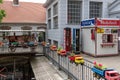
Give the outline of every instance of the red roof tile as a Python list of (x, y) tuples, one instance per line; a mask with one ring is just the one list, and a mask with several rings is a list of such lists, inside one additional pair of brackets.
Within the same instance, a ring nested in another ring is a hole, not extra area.
[(6, 16), (2, 21), (2, 23), (45, 23), (46, 19), (46, 10), (43, 6), (43, 4), (37, 3), (25, 2), (21, 2), (20, 1), (19, 6), (14, 6), (12, 1), (4, 1), (3, 4), (0, 4), (0, 8), (5, 10), (6, 12)]

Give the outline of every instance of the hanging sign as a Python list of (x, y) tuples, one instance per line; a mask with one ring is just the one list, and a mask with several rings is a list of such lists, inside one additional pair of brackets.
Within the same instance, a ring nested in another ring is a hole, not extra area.
[(91, 26), (95, 25), (95, 19), (91, 19), (89, 20), (85, 20), (81, 22), (81, 26)]
[(119, 26), (120, 25), (119, 20), (107, 20), (97, 19), (97, 25), (100, 26)]

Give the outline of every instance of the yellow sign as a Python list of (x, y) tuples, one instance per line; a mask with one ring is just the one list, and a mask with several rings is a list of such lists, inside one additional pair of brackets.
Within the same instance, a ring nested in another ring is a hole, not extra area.
[(97, 28), (97, 33), (104, 33), (104, 29), (102, 28)]

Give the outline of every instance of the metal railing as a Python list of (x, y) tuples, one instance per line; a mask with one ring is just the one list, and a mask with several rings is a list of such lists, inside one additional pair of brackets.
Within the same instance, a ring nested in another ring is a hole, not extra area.
[(36, 52), (40, 52), (39, 48), (41, 47), (39, 45), (35, 47), (31, 47), (27, 46), (29, 47), (25, 47), (19, 46), (21, 47), (15, 46), (11, 47), (7, 45), (3, 46), (0, 46), (0, 54), (9, 53), (19, 53), (30, 52), (34, 52), (32, 51)]
[(91, 69), (93, 66), (93, 62), (90, 61), (86, 59), (84, 59), (84, 63), (82, 66), (81, 64), (77, 65), (75, 63), (71, 63), (68, 57), (69, 56), (64, 56), (58, 55), (56, 51), (51, 51), (49, 47), (43, 47), (43, 52), (46, 57), (56, 66), (57, 66), (59, 70), (63, 70), (68, 76), (69, 79), (72, 80), (106, 80), (104, 78), (98, 79), (93, 76), (93, 71)]

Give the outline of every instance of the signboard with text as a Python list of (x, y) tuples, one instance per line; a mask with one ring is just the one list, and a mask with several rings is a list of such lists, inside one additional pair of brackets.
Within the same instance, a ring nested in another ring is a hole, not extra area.
[(110, 26), (114, 27), (115, 26), (119, 26), (120, 28), (120, 20), (119, 19), (115, 19), (109, 18), (111, 19), (107, 18), (106, 19), (104, 18), (95, 18), (97, 19), (93, 18), (95, 19), (90, 19), (81, 21), (81, 26), (84, 27), (93, 27), (106, 26), (104, 27)]
[(108, 20), (102, 19), (104, 20), (100, 19), (97, 19), (96, 24), (97, 22), (97, 26), (120, 26), (120, 20)]
[(95, 19), (91, 19), (89, 20), (85, 20), (81, 22), (81, 26), (91, 26), (95, 25)]

